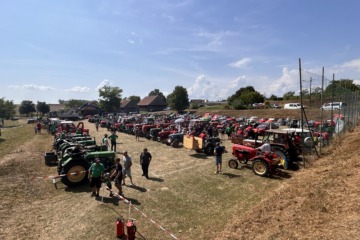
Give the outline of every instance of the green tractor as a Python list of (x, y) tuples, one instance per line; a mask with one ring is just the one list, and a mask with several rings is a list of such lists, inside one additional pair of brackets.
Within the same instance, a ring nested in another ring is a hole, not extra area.
[(58, 173), (61, 177), (61, 182), (69, 187), (75, 187), (83, 184), (88, 182), (88, 170), (93, 162), (95, 158), (99, 158), (101, 163), (105, 166), (105, 172), (110, 172), (111, 175), (115, 169), (115, 165), (114, 160), (115, 162), (116, 153), (112, 151), (102, 151), (100, 152), (85, 152), (82, 154), (76, 155), (69, 157), (64, 158), (58, 162)]

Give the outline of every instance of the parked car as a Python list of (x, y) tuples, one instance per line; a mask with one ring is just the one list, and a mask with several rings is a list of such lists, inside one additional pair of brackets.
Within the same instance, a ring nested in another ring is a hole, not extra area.
[[(301, 109), (301, 104), (299, 103), (287, 103), (284, 105), (284, 109)], [(305, 106), (302, 107), (305, 108)]]
[(321, 109), (326, 110), (339, 110), (344, 108), (348, 105), (346, 103), (342, 102), (333, 102), (329, 103), (324, 103), (321, 107)]
[(271, 104), (270, 107), (273, 108), (277, 109), (281, 109), (281, 108), (278, 104), (274, 103), (276, 104)]

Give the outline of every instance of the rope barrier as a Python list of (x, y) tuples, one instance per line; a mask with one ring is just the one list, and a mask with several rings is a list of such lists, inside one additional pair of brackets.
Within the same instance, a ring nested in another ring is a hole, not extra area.
[(152, 219), (150, 218), (143, 212), (135, 206), (130, 203), (132, 202), (128, 200), (119, 194), (115, 192), (107, 187), (106, 186), (106, 190), (110, 191), (115, 197), (117, 197), (125, 203), (129, 204), (129, 206), (133, 208), (142, 215), (155, 225), (160, 229), (165, 232), (168, 236), (172, 237), (172, 238), (177, 240), (178, 239), (175, 235), (168, 231), (163, 227)]

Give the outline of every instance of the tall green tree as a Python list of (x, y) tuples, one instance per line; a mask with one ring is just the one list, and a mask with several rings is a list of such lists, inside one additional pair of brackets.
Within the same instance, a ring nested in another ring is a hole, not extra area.
[(19, 109), (19, 113), (21, 114), (25, 114), (25, 115), (29, 116), (30, 113), (36, 112), (35, 105), (32, 101), (28, 100), (23, 100), (20, 105)]
[(253, 86), (248, 86), (244, 88), (241, 88), (238, 90), (231, 96), (228, 99), (229, 104), (233, 106), (236, 109), (242, 109), (251, 104), (256, 103), (261, 103), (265, 101), (265, 97), (261, 94), (255, 90)]
[(5, 119), (3, 118), (7, 119), (14, 116), (16, 112), (16, 107), (13, 101), (5, 100), (5, 98), (0, 98), (0, 118)]
[(135, 103), (139, 103), (141, 100), (140, 96), (137, 96), (133, 95), (128, 98), (130, 101), (134, 101)]
[(167, 102), (167, 100), (163, 93), (162, 92), (161, 93), (159, 89), (155, 89), (151, 91), (148, 95), (149, 96), (160, 96), (163, 101), (166, 102)]
[(88, 100), (73, 99), (69, 99), (71, 100), (65, 101), (65, 103), (64, 103), (66, 108), (78, 108), (89, 102)]
[(184, 87), (180, 86), (176, 86), (174, 90), (171, 94), (169, 94), (167, 98), (167, 102), (170, 108), (179, 111), (177, 112), (181, 112), (184, 110), (189, 107), (189, 100), (187, 91)]
[(42, 116), (45, 114), (50, 112), (50, 105), (45, 102), (39, 102), (38, 100), (36, 107), (37, 111), (41, 113), (41, 117)]
[(291, 91), (284, 93), (283, 98), (285, 100), (290, 100), (295, 98), (295, 92), (294, 91)]
[(108, 112), (112, 112), (116, 109), (120, 107), (121, 95), (121, 94), (123, 90), (118, 87), (104, 86), (103, 87), (99, 89), (99, 98), (100, 96), (99, 102), (100, 108), (101, 108)]

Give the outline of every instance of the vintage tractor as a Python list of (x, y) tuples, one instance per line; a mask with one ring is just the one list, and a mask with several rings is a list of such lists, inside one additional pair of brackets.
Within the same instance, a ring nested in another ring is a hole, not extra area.
[(154, 124), (144, 124), (141, 129), (141, 136), (143, 136), (147, 139), (151, 139), (150, 132), (150, 130), (156, 128), (156, 125)]
[(189, 136), (185, 136), (184, 139), (184, 147), (188, 149), (194, 150), (197, 152), (202, 152), (206, 154), (207, 155), (213, 155), (216, 144), (217, 143), (221, 143), (220, 138), (216, 137), (208, 137), (205, 139), (199, 138), (201, 137)]
[(183, 133), (173, 133), (175, 134), (170, 134), (166, 141), (166, 145), (171, 146), (175, 148), (177, 148), (183, 143), (184, 135)]
[(150, 136), (151, 140), (156, 141), (157, 141), (158, 137), (158, 133), (162, 131), (162, 129), (160, 128), (153, 128), (151, 129), (150, 130)]
[(110, 172), (110, 175), (115, 169), (114, 161), (116, 152), (110, 151), (102, 151), (100, 152), (88, 152), (82, 155), (74, 157), (71, 157), (63, 161), (59, 161), (58, 166), (58, 173), (61, 177), (61, 182), (69, 187), (75, 187), (83, 184), (88, 181), (88, 170), (91, 165), (94, 161), (95, 158), (99, 158), (101, 163), (105, 166), (105, 172)]
[(176, 130), (165, 129), (163, 130), (162, 131), (158, 133), (157, 141), (161, 142), (162, 143), (166, 143), (167, 139), (168, 139), (169, 135), (173, 134), (177, 132)]
[(235, 144), (232, 148), (232, 154), (237, 159), (230, 159), (228, 163), (230, 168), (237, 168), (239, 162), (245, 164), (249, 161), (253, 162), (252, 163), (252, 169), (255, 174), (262, 177), (270, 175), (274, 173), (276, 168), (281, 162), (280, 157), (273, 152), (267, 153), (259, 153), (255, 148), (249, 147), (243, 145)]

